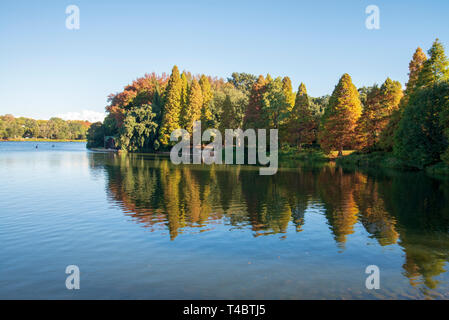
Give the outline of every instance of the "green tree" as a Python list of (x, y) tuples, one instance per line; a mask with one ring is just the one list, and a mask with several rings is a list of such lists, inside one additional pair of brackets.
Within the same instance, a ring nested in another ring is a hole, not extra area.
[(48, 124), (50, 132), (50, 138), (53, 139), (68, 139), (69, 137), (69, 130), (67, 122), (60, 118), (54, 117), (48, 121)]
[(230, 79), (229, 77), (227, 80), (234, 85), (235, 88), (242, 91), (249, 96), (250, 93), (254, 84), (258, 79), (259, 78), (254, 75), (246, 73), (241, 73), (233, 72)]
[(163, 146), (167, 146), (171, 144), (170, 140), (170, 136), (172, 132), (176, 129), (180, 128), (179, 117), (181, 109), (181, 80), (178, 68), (177, 66), (174, 66), (166, 89), (164, 109), (163, 112), (161, 127), (159, 135), (160, 142)]
[(232, 86), (227, 86), (222, 90), (216, 93), (214, 99), (214, 104), (219, 108), (220, 112), (220, 129), (224, 135), (224, 129), (231, 129), (242, 128), (243, 126), (245, 111), (248, 104), (248, 98), (246, 94)]
[(394, 135), (398, 128), (400, 120), (401, 120), (403, 111), (407, 105), (410, 97), (413, 93), (415, 91), (419, 75), (427, 58), (425, 54), (419, 46), (415, 52), (412, 59), (409, 64), (409, 77), (404, 94), (399, 104), (399, 108), (393, 111), (388, 123), (384, 129), (381, 133), (379, 141), (379, 146), (382, 150), (387, 151), (392, 151), (394, 143)]
[(444, 48), (437, 38), (428, 52), (430, 58), (425, 61), (417, 80), (417, 84), (404, 111), (394, 138), (394, 154), (410, 165), (419, 168), (439, 161), (442, 154), (447, 147), (447, 139), (444, 135), (444, 122), (441, 118), (448, 106), (448, 96), (449, 62), (444, 52)]
[(376, 84), (372, 86), (364, 86), (358, 89), (359, 94), (359, 98), (364, 109), (365, 104), (366, 106), (368, 96), (371, 91), (375, 88), (378, 88), (378, 85)]
[(344, 74), (335, 88), (330, 99), (329, 104), (324, 113), (322, 127), (319, 136), (320, 144), (324, 151), (338, 150), (340, 157), (344, 148), (349, 146), (353, 147), (354, 142), (356, 138), (356, 128), (357, 122), (362, 112), (362, 108), (357, 89), (352, 82), (351, 78), (348, 74)]
[(444, 133), (444, 123), (441, 122), (440, 115), (442, 111), (449, 108), (449, 86), (447, 82), (442, 82), (429, 87), (417, 90), (412, 96), (408, 104), (403, 113), (403, 116), (399, 123), (399, 127), (395, 135), (394, 154), (411, 166), (422, 169), (426, 166), (440, 161), (440, 157), (447, 147), (447, 139)]
[(10, 114), (9, 114), (2, 116), (3, 120), (3, 124), (4, 130), (3, 128), (5, 138), (10, 138), (8, 139), (15, 138), (19, 138), (23, 137), (24, 132), (24, 128), (14, 116)]
[[(449, 106), (446, 102), (446, 105), (442, 106), (442, 110), (439, 117), (440, 123), (440, 125), (443, 129), (443, 133), (445, 136), (447, 142), (449, 142)], [(441, 160), (443, 160), (448, 166), (449, 164), (449, 147), (447, 147), (444, 152), (441, 156)], [(444, 86), (449, 87), (449, 83), (447, 82), (441, 85)], [(447, 99), (447, 96), (444, 97)], [(448, 91), (449, 93), (449, 89), (448, 87)]]
[(122, 149), (134, 152), (139, 151), (150, 151), (154, 150), (154, 143), (156, 140), (157, 129), (158, 125), (154, 120), (156, 114), (152, 112), (151, 105), (144, 105), (140, 107), (134, 107), (131, 109), (126, 111), (123, 125), (120, 129), (120, 133), (119, 144)]
[(25, 118), (23, 124), (24, 132), (23, 136), (25, 137), (32, 138), (37, 137), (39, 132), (39, 126), (37, 121), (33, 119)]
[(449, 80), (449, 62), (444, 52), (444, 48), (439, 39), (436, 39), (431, 47), (428, 52), (430, 58), (424, 62), (421, 72), (419, 74), (416, 84), (418, 88), (423, 88), (431, 86), (436, 84), (442, 82)]
[(118, 133), (118, 128), (116, 119), (111, 115), (110, 114), (106, 116), (103, 122), (104, 132), (105, 136), (116, 136)]
[(285, 94), (284, 85), (283, 80), (279, 77), (269, 82), (268, 81), (266, 91), (262, 97), (262, 106), (263, 118), (265, 122), (265, 126), (269, 128), (282, 129), (288, 117), (291, 106)]
[(104, 128), (101, 122), (94, 122), (89, 128), (86, 134), (87, 144), (87, 148), (92, 148), (103, 147), (104, 145), (104, 141), (105, 133)]
[(327, 107), (329, 103), (330, 95), (325, 95), (323, 96), (314, 98), (309, 96), (309, 101), (311, 108), (317, 116), (318, 117), (322, 116), (324, 113), (324, 111)]
[(50, 129), (48, 125), (48, 121), (46, 120), (37, 120), (38, 128), (38, 132), (37, 137), (40, 138), (49, 138), (50, 136)]

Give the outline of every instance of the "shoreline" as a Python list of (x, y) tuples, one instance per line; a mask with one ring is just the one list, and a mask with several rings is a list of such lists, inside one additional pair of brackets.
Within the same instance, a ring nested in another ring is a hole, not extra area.
[[(334, 162), (338, 165), (345, 168), (357, 168), (392, 169), (402, 171), (406, 171), (425, 172), (434, 176), (442, 176), (445, 178), (449, 178), (449, 165), (441, 162), (422, 168), (418, 168), (410, 166), (395, 157), (390, 153), (386, 152), (358, 153), (352, 150), (345, 150), (342, 157), (338, 158), (336, 151), (326, 154), (322, 151), (317, 149), (304, 149), (300, 151), (296, 150), (279, 150), (279, 159), (284, 160), (294, 160), (308, 162), (315, 162), (319, 163), (328, 162)], [(48, 142), (61, 143), (65, 142), (82, 143), (86, 143), (88, 140), (52, 139), (35, 138), (25, 139), (0, 139), (0, 143), (3, 142)], [(119, 153), (124, 153), (120, 150), (100, 148), (85, 148), (88, 150), (94, 152)], [(167, 156), (171, 153), (168, 151), (162, 151), (158, 152), (149, 152), (147, 153), (137, 152), (137, 154), (152, 154), (162, 156)]]
[(34, 138), (26, 139), (20, 138), (22, 139), (0, 139), (0, 142), (81, 142), (85, 143), (88, 141), (86, 140), (82, 140), (62, 139), (54, 139)]
[(355, 168), (353, 167), (362, 168), (389, 169), (413, 172), (425, 172), (431, 175), (449, 177), (449, 166), (442, 161), (437, 163), (420, 168), (409, 165), (396, 157), (390, 152), (385, 152), (377, 151), (379, 152), (365, 153), (355, 153), (338, 158), (335, 160), (338, 165), (348, 168)]

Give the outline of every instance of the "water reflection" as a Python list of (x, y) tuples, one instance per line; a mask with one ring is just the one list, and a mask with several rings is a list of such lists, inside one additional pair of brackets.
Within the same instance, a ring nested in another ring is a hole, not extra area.
[(412, 286), (422, 286), (424, 290), (438, 288), (438, 276), (444, 273), (449, 256), (449, 189), (446, 182), (432, 179), (420, 173), (382, 172), (365, 173), (345, 170), (331, 165), (305, 169), (298, 165), (282, 169), (274, 176), (259, 176), (257, 168), (245, 166), (204, 166), (200, 165), (174, 166), (165, 158), (147, 155), (90, 154), (90, 165), (93, 170), (104, 170), (107, 178), (107, 192), (110, 198), (131, 217), (151, 230), (168, 230), (170, 239), (174, 240), (183, 232), (213, 232), (214, 225), (227, 224), (236, 229), (249, 228), (255, 237), (279, 233), (281, 238), (287, 237), (291, 231), (301, 233), (306, 225), (305, 216), (306, 210), (313, 210), (325, 215), (332, 236), (340, 250), (345, 250), (348, 238), (354, 233), (357, 225), (361, 225), (371, 239), (375, 239), (382, 248), (398, 244), (404, 252), (403, 275), (408, 278)]

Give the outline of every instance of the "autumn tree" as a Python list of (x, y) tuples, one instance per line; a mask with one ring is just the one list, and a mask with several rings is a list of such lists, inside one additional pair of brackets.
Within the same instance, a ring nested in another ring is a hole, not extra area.
[(398, 128), (400, 120), (401, 120), (403, 111), (407, 105), (411, 95), (415, 91), (419, 74), (421, 71), (424, 63), (427, 59), (425, 54), (419, 46), (415, 52), (412, 59), (409, 64), (409, 79), (406, 85), (406, 89), (404, 90), (404, 94), (399, 104), (398, 109), (394, 110), (385, 128), (381, 133), (379, 140), (379, 146), (382, 150), (387, 151), (392, 151), (394, 143), (394, 135)]
[(164, 108), (163, 113), (161, 127), (159, 135), (159, 139), (162, 145), (166, 146), (170, 144), (170, 136), (171, 132), (180, 127), (180, 122), (179, 124), (180, 117), (179, 117), (181, 109), (181, 79), (178, 68), (178, 67), (174, 65), (166, 90)]
[(285, 97), (289, 106), (289, 110), (291, 110), (293, 107), (295, 103), (295, 95), (292, 90), (292, 85), (291, 81), (289, 77), (284, 77), (282, 80), (282, 85)]
[(2, 139), (6, 138), (5, 123), (0, 117), (0, 139)]
[(316, 115), (310, 103), (307, 93), (306, 86), (302, 83), (301, 83), (296, 94), (296, 97), (293, 109), (289, 118), (288, 125), (288, 140), (291, 145), (296, 145), (299, 149), (305, 144), (311, 144), (316, 140), (317, 128), (317, 121)]
[(186, 112), (186, 127), (187, 131), (192, 132), (193, 125), (194, 121), (200, 120), (201, 116), (201, 113), (203, 105), (203, 97), (201, 87), (197, 80), (195, 78), (191, 84), (189, 91), (188, 102), (188, 106)]
[(441, 42), (437, 38), (428, 52), (429, 59), (424, 62), (421, 72), (420, 72), (415, 86), (419, 89), (428, 87), (449, 80), (449, 61), (445, 54), (444, 48)]
[(290, 103), (285, 93), (286, 91), (282, 80), (279, 76), (278, 78), (268, 82), (266, 86), (266, 90), (262, 97), (262, 110), (264, 122), (266, 127), (278, 129), (283, 130), (283, 128), (286, 123), (291, 107)]
[(187, 127), (188, 123), (187, 122), (188, 99), (189, 90), (187, 77), (185, 72), (184, 71), (181, 75), (181, 99), (180, 106), (181, 104), (180, 119), (180, 124), (182, 128), (183, 128)]
[(328, 152), (332, 150), (337, 150), (340, 157), (344, 148), (349, 146), (353, 146), (356, 136), (356, 125), (362, 111), (361, 103), (359, 99), (359, 93), (353, 83), (351, 78), (348, 74), (344, 74), (335, 88), (330, 99), (329, 104), (324, 113), (322, 127), (319, 137), (320, 144), (323, 149)]
[(246, 128), (263, 128), (262, 108), (262, 104), (263, 96), (266, 90), (267, 81), (261, 74), (256, 82), (252, 86), (249, 98), (248, 106), (246, 110), (245, 116), (245, 120), (244, 120)]
[(406, 106), (408, 102), (410, 97), (415, 90), (418, 82), (418, 78), (426, 60), (427, 60), (427, 57), (420, 47), (418, 47), (415, 52), (412, 59), (409, 64), (409, 79), (406, 85), (406, 88), (404, 92), (404, 96), (401, 102), (401, 106)]
[(401, 99), (403, 95), (402, 88), (400, 83), (387, 78), (380, 88), (376, 86), (372, 87), (370, 91), (367, 94), (365, 105), (356, 130), (358, 134), (358, 148), (369, 149), (376, 148), (380, 138), (380, 136), (386, 127), (394, 111), (398, 110)]
[(203, 103), (202, 101), (201, 116), (201, 120), (203, 127), (203, 129), (207, 129), (205, 127), (213, 125), (213, 116), (211, 108), (211, 102), (213, 98), (213, 94), (209, 80), (205, 75), (202, 75), (199, 80), (199, 84), (201, 88)]

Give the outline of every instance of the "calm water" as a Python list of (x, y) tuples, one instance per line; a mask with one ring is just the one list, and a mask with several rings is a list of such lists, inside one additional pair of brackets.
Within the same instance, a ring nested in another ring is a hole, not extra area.
[[(382, 299), (449, 298), (449, 182), (431, 178), (419, 173), (349, 171), (330, 165), (306, 169), (296, 163), (289, 163), (274, 176), (259, 176), (257, 168), (244, 166), (174, 166), (165, 158), (146, 155), (125, 156), (88, 152), (83, 143), (37, 143), (7, 143), (0, 143), (0, 298), (58, 298), (241, 299)], [(79, 266), (81, 273), (81, 290), (70, 291), (65, 288), (65, 267), (72, 264)], [(365, 289), (365, 267), (377, 264), (381, 273), (381, 290)]]

